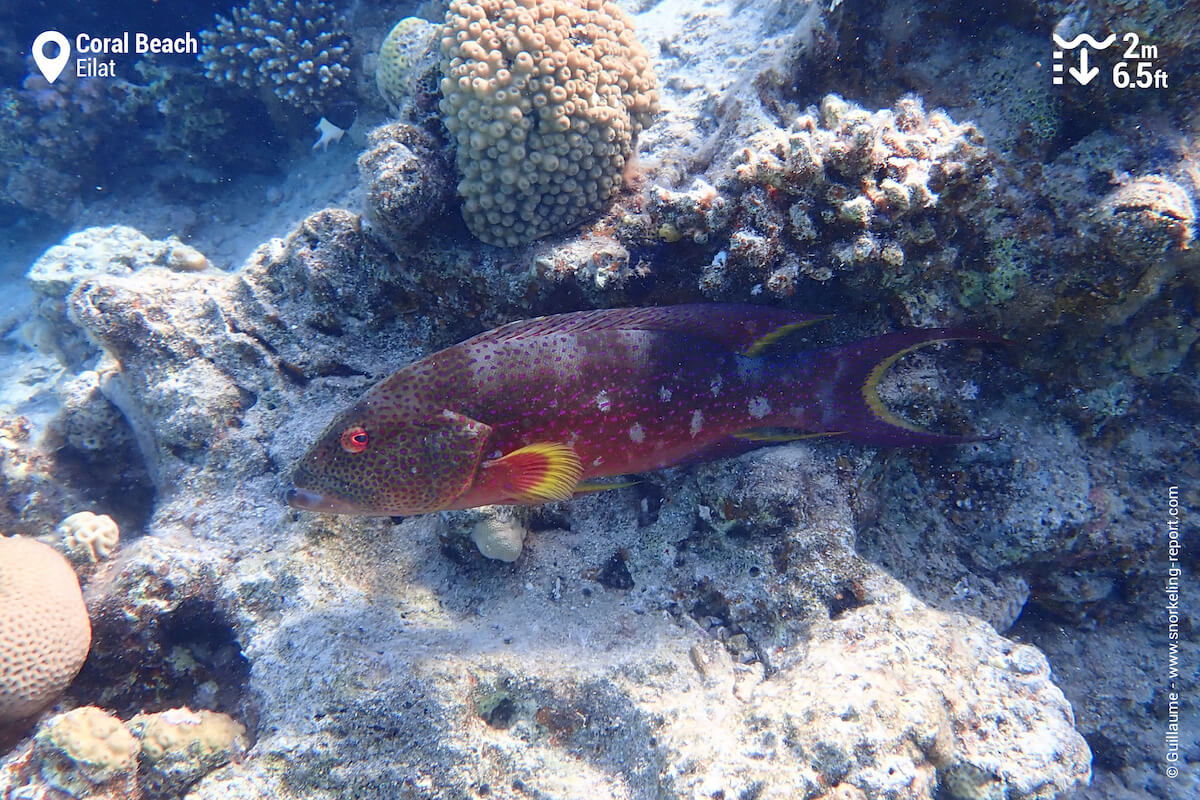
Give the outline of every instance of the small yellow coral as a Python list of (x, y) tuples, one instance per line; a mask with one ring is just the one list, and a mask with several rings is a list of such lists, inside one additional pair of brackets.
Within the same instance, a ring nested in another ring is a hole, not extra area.
[(663, 223), (660, 227), (658, 232), (659, 238), (666, 242), (671, 243), (678, 242), (682, 237), (682, 232), (675, 226), (669, 223)]

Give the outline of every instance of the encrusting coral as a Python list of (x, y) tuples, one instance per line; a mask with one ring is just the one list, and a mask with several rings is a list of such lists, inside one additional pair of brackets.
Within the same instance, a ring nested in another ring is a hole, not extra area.
[(656, 81), (647, 55), (635, 37), (630, 17), (608, 0), (453, 0), (448, 11), (442, 41), (441, 119), (457, 144), (456, 157), (464, 218), (472, 233), (488, 244), (517, 246), (569, 228), (603, 209), (618, 188), (640, 131), (649, 124), (658, 107)]
[(154, 713), (137, 715), (128, 722), (128, 727), (141, 741), (141, 781), (148, 793), (157, 796), (173, 796), (181, 794), (192, 784), (212, 770), (245, 751), (245, 727), (226, 714), (207, 710), (193, 711), (185, 707)]
[(350, 41), (333, 6), (325, 0), (251, 0), (246, 5), (233, 9), (232, 19), (218, 16), (215, 29), (202, 31), (200, 35), (204, 43), (200, 58), (210, 79), (248, 89), (268, 88), (282, 102), (306, 112), (319, 113), (334, 92), (350, 81)]
[(36, 771), (41, 783), (71, 797), (101, 799), (135, 798), (140, 796), (136, 782), (138, 741), (118, 718), (95, 706), (84, 706), (54, 717), (45, 722), (34, 737), (30, 772)]
[(93, 563), (108, 558), (119, 544), (119, 526), (109, 515), (100, 515), (87, 511), (82, 511), (73, 514), (62, 520), (56, 531), (62, 538), (63, 544), (72, 557)]
[[(394, 112), (405, 105), (414, 94), (422, 89), (429, 67), (436, 71), (438, 60), (437, 56), (442, 30), (440, 26), (418, 17), (407, 17), (397, 22), (380, 47), (376, 69), (376, 85), (381, 95)], [(436, 93), (436, 80), (430, 88)]]
[(65, 558), (50, 546), (34, 539), (18, 536), (0, 539), (0, 724), (30, 718), (54, 703), (82, 666), (90, 647), (91, 627), (76, 574)]

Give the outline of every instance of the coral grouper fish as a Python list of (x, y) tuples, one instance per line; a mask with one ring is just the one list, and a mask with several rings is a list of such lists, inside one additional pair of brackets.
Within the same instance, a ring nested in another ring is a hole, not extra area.
[(531, 504), (570, 498), (573, 494), (606, 487), (595, 479), (640, 472), (734, 452), (765, 442), (812, 435), (834, 435), (880, 446), (955, 443), (981, 438), (929, 433), (892, 414), (881, 402), (875, 388), (888, 367), (904, 353), (933, 342), (955, 339), (982, 340), (992, 338), (969, 329), (904, 330), (829, 349), (781, 354), (768, 346), (788, 331), (822, 318), (785, 310), (743, 305), (683, 305), (570, 313), (511, 323), (426, 357), (383, 380), (337, 418), (298, 463), (287, 499), (294, 508), (346, 514), (404, 515), (493, 504)]

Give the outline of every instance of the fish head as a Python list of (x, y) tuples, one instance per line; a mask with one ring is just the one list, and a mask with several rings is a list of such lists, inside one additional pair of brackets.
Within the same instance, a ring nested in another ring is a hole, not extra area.
[(420, 418), (403, 420), (372, 412), (371, 404), (363, 402), (351, 408), (338, 417), (300, 459), (292, 474), (292, 487), (285, 496), (289, 505), (300, 509), (330, 513), (362, 515), (411, 515), (445, 509), (473, 483), (491, 427), (453, 411), (441, 410)]

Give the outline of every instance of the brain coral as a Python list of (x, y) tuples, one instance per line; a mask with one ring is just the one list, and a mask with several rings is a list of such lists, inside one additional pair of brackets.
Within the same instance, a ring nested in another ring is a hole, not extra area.
[(319, 113), (333, 91), (349, 82), (350, 42), (332, 5), (326, 0), (250, 0), (249, 4), (233, 9), (231, 20), (218, 15), (216, 29), (200, 32), (204, 45), (200, 58), (210, 79), (248, 89), (268, 88), (283, 102), (307, 112)]
[(20, 720), (34, 715), (53, 703), (82, 666), (90, 647), (91, 627), (76, 575), (69, 563), (53, 548), (36, 540), (18, 536), (9, 538), (0, 537), (0, 723)]
[(109, 515), (100, 515), (87, 511), (82, 511), (70, 515), (60, 522), (56, 530), (72, 558), (96, 562), (109, 557), (115, 549), (119, 541), (119, 526)]
[(629, 17), (612, 2), (600, 0), (452, 0), (442, 38), (441, 118), (458, 145), (456, 154), (465, 223), (478, 238), (492, 244), (515, 246), (569, 228), (604, 208), (621, 183), (622, 172), (640, 133), (658, 109), (656, 83), (647, 54), (636, 40)]

